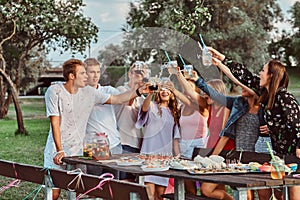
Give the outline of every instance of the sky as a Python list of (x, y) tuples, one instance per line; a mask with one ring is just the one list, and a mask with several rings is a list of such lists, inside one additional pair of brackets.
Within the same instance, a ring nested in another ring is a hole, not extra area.
[[(126, 24), (126, 17), (129, 10), (129, 3), (136, 0), (82, 0), (86, 5), (83, 10), (86, 17), (90, 17), (93, 23), (97, 25), (100, 30), (98, 34), (98, 44), (91, 44), (91, 49), (87, 50), (85, 54), (90, 57), (96, 57), (99, 50), (108, 44), (112, 42), (117, 42), (121, 40), (120, 38), (122, 34), (121, 28)], [(62, 55), (59, 54), (59, 52), (50, 52), (48, 58), (53, 66), (58, 66), (62, 64), (67, 59), (71, 58), (71, 52), (66, 52)], [(279, 5), (285, 14), (295, 2), (300, 0), (278, 0)], [(290, 24), (286, 23), (279, 23), (278, 26), (286, 29), (290, 28)], [(76, 58), (80, 59), (84, 59), (83, 55), (77, 54)]]

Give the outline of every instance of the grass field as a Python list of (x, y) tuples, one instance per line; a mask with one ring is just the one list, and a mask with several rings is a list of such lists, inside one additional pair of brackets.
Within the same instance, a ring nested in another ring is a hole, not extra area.
[[(29, 132), (29, 136), (13, 135), (17, 128), (17, 123), (15, 119), (15, 113), (13, 105), (10, 106), (9, 113), (5, 119), (0, 120), (0, 159), (29, 164), (43, 166), (43, 152), (49, 129), (49, 121), (45, 116), (45, 106), (43, 98), (31, 99), (25, 99), (21, 98), (20, 103), (24, 118), (25, 127)], [(10, 200), (15, 199), (22, 199), (32, 192), (38, 185), (22, 181), (19, 187), (6, 190), (0, 197), (1, 200), (4, 199)], [(289, 90), (295, 95), (298, 100), (300, 100), (300, 68), (298, 69), (289, 69), (290, 81)], [(0, 186), (6, 185), (13, 179), (0, 176)], [(42, 191), (35, 199), (43, 199), (44, 195)], [(65, 198), (65, 193), (63, 193), (62, 198)]]

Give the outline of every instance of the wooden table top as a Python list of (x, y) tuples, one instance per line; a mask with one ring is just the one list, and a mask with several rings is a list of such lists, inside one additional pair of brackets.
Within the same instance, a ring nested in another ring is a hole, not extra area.
[[(267, 187), (289, 185), (300, 185), (300, 178), (295, 178), (291, 175), (286, 176), (283, 180), (275, 180), (270, 178), (270, 173), (260, 172), (251, 172), (233, 173), (199, 174), (191, 174), (184, 170), (175, 170), (171, 169), (166, 171), (155, 172), (155, 171), (150, 172), (146, 172), (141, 169), (140, 166), (121, 166), (114, 162), (110, 162), (104, 161), (104, 162), (88, 159), (81, 157), (76, 156), (72, 157), (64, 157), (62, 162), (72, 165), (78, 164), (93, 165), (106, 168), (111, 169), (118, 171), (122, 171), (136, 174), (140, 176), (149, 175), (155, 175), (173, 178), (186, 179), (196, 180), (200, 182), (208, 182), (229, 185), (232, 187), (250, 188), (257, 187)], [(114, 160), (118, 159), (123, 156), (129, 156), (123, 154), (121, 155), (113, 155), (110, 159)]]

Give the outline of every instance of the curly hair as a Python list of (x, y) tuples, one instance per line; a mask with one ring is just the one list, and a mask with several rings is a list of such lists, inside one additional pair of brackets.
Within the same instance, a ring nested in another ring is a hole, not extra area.
[[(172, 116), (173, 116), (175, 125), (178, 124), (179, 124), (179, 112), (177, 99), (175, 95), (171, 90), (170, 93), (171, 91), (170, 98), (168, 104), (169, 109), (171, 110)], [(160, 90), (156, 93), (155, 98), (155, 103), (156, 101), (159, 107), (159, 113), (158, 113), (161, 117), (162, 113), (160, 106), (161, 101), (160, 92), (162, 90)]]

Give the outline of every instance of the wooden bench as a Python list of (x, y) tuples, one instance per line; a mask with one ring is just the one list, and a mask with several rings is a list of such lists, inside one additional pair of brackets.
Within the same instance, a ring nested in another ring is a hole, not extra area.
[[(199, 196), (191, 194), (185, 194), (185, 200), (218, 200), (214, 198), (204, 197), (206, 196)], [(165, 194), (161, 196), (164, 197), (164, 198), (172, 200), (176, 198), (174, 198), (174, 193), (168, 193), (170, 194)]]
[[(46, 186), (46, 199), (52, 199), (52, 187), (63, 188), (61, 189), (69, 190), (69, 188), (75, 191), (80, 193), (84, 193), (97, 186), (102, 179), (101, 177), (85, 174), (81, 174), (81, 180), (83, 181), (84, 187), (83, 189), (81, 185), (76, 189), (76, 177), (79, 174), (69, 174), (68, 171), (64, 170), (45, 169), (39, 166), (34, 166), (30, 165), (11, 162), (10, 161), (0, 160), (0, 175), (8, 177), (22, 180)], [(128, 200), (133, 198), (135, 193), (141, 200), (147, 200), (151, 199), (150, 193), (150, 189), (148, 186), (142, 185), (135, 183), (126, 182), (113, 179), (108, 181), (102, 186), (102, 190), (96, 189), (88, 193), (89, 195), (106, 199), (123, 200)]]

